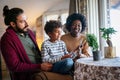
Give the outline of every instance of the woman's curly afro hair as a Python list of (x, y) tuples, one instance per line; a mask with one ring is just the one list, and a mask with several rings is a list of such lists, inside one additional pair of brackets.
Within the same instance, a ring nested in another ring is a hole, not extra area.
[(68, 17), (66, 21), (66, 28), (70, 33), (73, 21), (78, 20), (80, 20), (82, 24), (82, 28), (81, 32), (83, 32), (85, 30), (86, 24), (86, 19), (84, 15), (78, 13), (74, 13), (69, 16)]

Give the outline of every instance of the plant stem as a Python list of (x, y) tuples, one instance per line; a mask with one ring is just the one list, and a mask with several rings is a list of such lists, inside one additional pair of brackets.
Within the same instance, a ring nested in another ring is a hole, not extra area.
[(110, 39), (107, 39), (106, 41), (109, 47), (113, 47), (112, 43)]

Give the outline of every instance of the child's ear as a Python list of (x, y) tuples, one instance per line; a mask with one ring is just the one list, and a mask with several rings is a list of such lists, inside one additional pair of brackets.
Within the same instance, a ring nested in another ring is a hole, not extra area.
[(48, 32), (48, 36), (51, 36), (51, 32)]

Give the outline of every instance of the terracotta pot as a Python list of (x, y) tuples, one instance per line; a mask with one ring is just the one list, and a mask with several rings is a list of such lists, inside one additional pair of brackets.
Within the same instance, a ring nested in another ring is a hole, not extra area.
[(116, 47), (104, 47), (104, 54), (105, 58), (112, 58), (116, 57)]

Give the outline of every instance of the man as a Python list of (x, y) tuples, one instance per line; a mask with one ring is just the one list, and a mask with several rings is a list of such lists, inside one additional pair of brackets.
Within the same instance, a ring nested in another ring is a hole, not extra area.
[(23, 10), (19, 8), (15, 8), (9, 9), (8, 6), (5, 6), (3, 9), (4, 22), (8, 27), (3, 35), (1, 39), (1, 43), (0, 43), (2, 54), (6, 63), (7, 66), (11, 74), (12, 79), (15, 80), (31, 80), (31, 76), (36, 72), (40, 70), (46, 71), (50, 71), (52, 67), (52, 64), (48, 63), (41, 63), (41, 57), (40, 52), (36, 43), (35, 38), (35, 37), (30, 29), (28, 29), (28, 25), (26, 21), (27, 19), (25, 15)]

